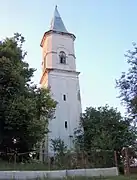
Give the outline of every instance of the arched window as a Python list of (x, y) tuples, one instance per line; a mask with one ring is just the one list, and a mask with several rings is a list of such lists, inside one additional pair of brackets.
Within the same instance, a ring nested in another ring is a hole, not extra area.
[(66, 64), (66, 55), (64, 51), (62, 51), (59, 53), (60, 63), (62, 64)]

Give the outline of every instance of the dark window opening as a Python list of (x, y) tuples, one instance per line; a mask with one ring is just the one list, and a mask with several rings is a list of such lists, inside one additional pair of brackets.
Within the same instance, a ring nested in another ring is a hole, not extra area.
[(65, 127), (67, 130), (67, 121), (65, 121)]
[(66, 101), (66, 95), (63, 95), (63, 100)]
[(63, 57), (60, 57), (60, 63), (62, 63), (63, 65), (64, 61)]
[(44, 58), (44, 68), (46, 68), (46, 55)]
[(79, 89), (77, 96), (79, 101), (81, 101), (80, 91)]
[(62, 64), (66, 64), (66, 56), (65, 52), (61, 51), (59, 55), (60, 59), (60, 63)]

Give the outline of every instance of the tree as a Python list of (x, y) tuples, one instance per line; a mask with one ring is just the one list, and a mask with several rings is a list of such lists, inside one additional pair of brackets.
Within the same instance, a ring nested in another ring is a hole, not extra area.
[(105, 152), (107, 156), (110, 151), (112, 156), (113, 154), (113, 161), (114, 159), (114, 150), (121, 153), (121, 151), (123, 147), (132, 145), (135, 143), (136, 135), (133, 128), (132, 127), (129, 120), (125, 118), (122, 118), (121, 114), (115, 109), (106, 105), (107, 106), (95, 108), (91, 107), (87, 108), (81, 117), (80, 126), (75, 132), (76, 137), (76, 141), (75, 141), (77, 146), (79, 145), (80, 149), (86, 151), (86, 152), (90, 152), (94, 151), (94, 156), (97, 156), (97, 152), (103, 151), (105, 157)]
[[(121, 79), (116, 80), (116, 88), (118, 88), (120, 93), (119, 97), (121, 100), (122, 104), (126, 107), (127, 113), (128, 118), (130, 119), (130, 124), (131, 122), (134, 126), (134, 131), (137, 136), (137, 125), (136, 127), (137, 121), (137, 47), (136, 43), (133, 43), (133, 48), (132, 50), (128, 50), (126, 55), (125, 55), (127, 63), (128, 63), (129, 67), (128, 71), (127, 72), (123, 72), (120, 78)], [(132, 159), (136, 158), (137, 145), (135, 144), (136, 145), (132, 146), (132, 153), (129, 153), (130, 158)]]
[(65, 145), (64, 141), (59, 138), (55, 138), (57, 139), (51, 139), (51, 148), (54, 152), (54, 157), (52, 157), (51, 164), (53, 164), (53, 161), (58, 167), (63, 168), (66, 163), (67, 146), (68, 145)]
[[(48, 121), (54, 117), (54, 113), (56, 106), (56, 102), (51, 98), (49, 89), (38, 88), (31, 80), (35, 71), (33, 68), (29, 68), (29, 64), (24, 60), (27, 53), (23, 51), (22, 46), (25, 41), (24, 37), (21, 36), (21, 34), (16, 33), (13, 38), (7, 38), (3, 41), (0, 42), (0, 134), (0, 150), (6, 153), (11, 152), (16, 149), (20, 153), (31, 151), (35, 147), (38, 142), (41, 142), (47, 132), (46, 126), (47, 128)], [(13, 139), (16, 139), (16, 143), (13, 142)]]
[(119, 99), (120, 97), (123, 104), (124, 104), (127, 109), (127, 112), (130, 117), (130, 119), (136, 122), (137, 110), (137, 47), (136, 43), (133, 43), (133, 50), (129, 50), (125, 56), (127, 60), (128, 65), (129, 63), (129, 68), (127, 73), (125, 72), (123, 72), (119, 80), (116, 80), (116, 87), (120, 90), (120, 94)]
[(51, 139), (51, 148), (54, 152), (56, 154), (60, 156), (64, 156), (65, 152), (67, 151), (67, 147), (64, 142), (64, 141), (59, 138), (55, 138), (57, 139)]

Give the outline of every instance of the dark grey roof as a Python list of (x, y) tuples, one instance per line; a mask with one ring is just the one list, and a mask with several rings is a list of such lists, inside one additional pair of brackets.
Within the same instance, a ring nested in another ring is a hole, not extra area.
[(55, 31), (68, 33), (68, 32), (65, 27), (63, 22), (58, 11), (57, 6), (55, 8), (54, 15), (51, 22), (50, 30), (55, 30)]

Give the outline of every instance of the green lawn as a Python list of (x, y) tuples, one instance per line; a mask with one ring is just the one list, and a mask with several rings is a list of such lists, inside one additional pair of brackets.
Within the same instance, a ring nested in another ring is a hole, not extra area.
[(39, 171), (50, 170), (50, 167), (47, 165), (42, 164), (44, 163), (28, 163), (22, 164), (20, 163), (16, 164), (4, 162), (0, 162), (0, 171), (8, 170), (6, 171), (15, 170), (20, 170), (31, 171), (29, 170), (35, 171)]
[[(50, 170), (50, 167), (49, 166), (45, 164), (45, 165), (41, 163), (35, 163), (15, 164), (12, 163), (10, 164), (6, 162), (0, 162), (0, 171), (4, 171), (8, 170), (6, 171), (14, 170), (18, 170), (22, 171), (20, 170), (31, 171), (29, 170), (36, 171), (41, 171), (39, 170), (43, 171)], [(75, 177), (71, 178), (71, 177), (64, 178), (64, 180), (137, 180), (137, 175), (133, 175), (128, 177), (124, 176), (110, 177), (95, 177), (91, 178), (85, 177)], [(56, 169), (60, 169), (58, 168), (53, 168)], [(48, 180), (46, 177), (45, 180), (47, 179)], [(45, 179), (40, 179), (43, 180)], [(63, 169), (62, 167), (61, 169)]]

